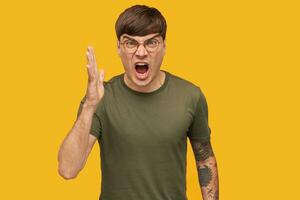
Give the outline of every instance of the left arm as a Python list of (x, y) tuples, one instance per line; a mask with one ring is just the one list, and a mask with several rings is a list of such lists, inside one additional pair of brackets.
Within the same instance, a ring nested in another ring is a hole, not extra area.
[(195, 157), (198, 174), (198, 178), (201, 189), (203, 200), (219, 200), (219, 186), (218, 175), (217, 164), (216, 159), (214, 155), (210, 141), (202, 141), (190, 140)]

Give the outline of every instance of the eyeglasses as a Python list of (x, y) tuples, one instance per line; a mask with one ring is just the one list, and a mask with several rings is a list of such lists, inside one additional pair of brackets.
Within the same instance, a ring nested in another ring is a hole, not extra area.
[(130, 53), (135, 53), (139, 46), (139, 45), (143, 45), (146, 50), (151, 53), (156, 51), (160, 43), (160, 41), (154, 37), (157, 37), (158, 35), (155, 36), (149, 39), (142, 42), (141, 43), (133, 39), (126, 36), (125, 37), (129, 39), (119, 43), (124, 45), (127, 52)]

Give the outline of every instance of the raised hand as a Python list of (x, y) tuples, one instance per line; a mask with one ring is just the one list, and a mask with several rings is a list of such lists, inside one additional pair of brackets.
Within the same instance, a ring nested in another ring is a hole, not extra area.
[(90, 46), (88, 46), (86, 54), (87, 59), (87, 63), (88, 79), (88, 84), (86, 94), (86, 99), (85, 104), (86, 102), (87, 106), (95, 110), (96, 110), (98, 104), (101, 100), (104, 95), (104, 88), (103, 84), (104, 78), (104, 70), (100, 68), (100, 72), (98, 72), (98, 68), (96, 62), (96, 60), (93, 48)]

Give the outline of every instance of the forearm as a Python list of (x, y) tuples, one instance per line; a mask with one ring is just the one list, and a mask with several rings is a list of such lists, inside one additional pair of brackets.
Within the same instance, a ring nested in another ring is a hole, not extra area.
[(59, 150), (58, 157), (58, 168), (59, 174), (68, 179), (70, 178), (74, 178), (78, 173), (80, 171), (85, 160), (86, 152), (89, 140), (89, 134), (92, 122), (93, 115), (95, 110), (89, 107), (85, 104), (83, 104), (82, 111), (79, 115), (76, 121), (61, 145)]
[(211, 146), (210, 141), (198, 142), (200, 141), (191, 141), (192, 147), (194, 152), (198, 174), (198, 177), (199, 183), (201, 187), (202, 196), (204, 200), (219, 200), (219, 187), (218, 172), (216, 159)]
[(204, 200), (218, 200), (219, 198), (219, 186), (218, 175), (217, 164), (216, 160), (214, 156), (210, 156), (210, 157), (203, 161), (197, 161), (197, 167), (198, 171), (199, 183), (201, 187), (202, 196)]

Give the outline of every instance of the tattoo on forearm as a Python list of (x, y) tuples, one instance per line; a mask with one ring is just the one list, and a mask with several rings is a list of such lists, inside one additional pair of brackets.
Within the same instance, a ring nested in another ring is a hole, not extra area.
[(215, 199), (219, 200), (219, 188), (217, 188), (215, 192), (214, 197)]
[(209, 185), (208, 184), (211, 182), (212, 178), (212, 174), (211, 170), (208, 166), (204, 165), (204, 168), (200, 168), (200, 166), (198, 167), (198, 171), (200, 175), (199, 176), (199, 180), (201, 187), (205, 187)]
[(219, 198), (219, 189), (218, 178), (217, 165), (215, 157), (211, 146), (210, 141), (201, 142), (197, 141), (191, 141), (192, 146), (196, 160), (197, 167), (198, 173), (198, 177), (201, 188), (202, 194), (204, 200), (218, 200)]
[(212, 150), (210, 142), (209, 141), (207, 142), (193, 142), (192, 145), (195, 156), (197, 161), (201, 161), (205, 160), (214, 155)]

